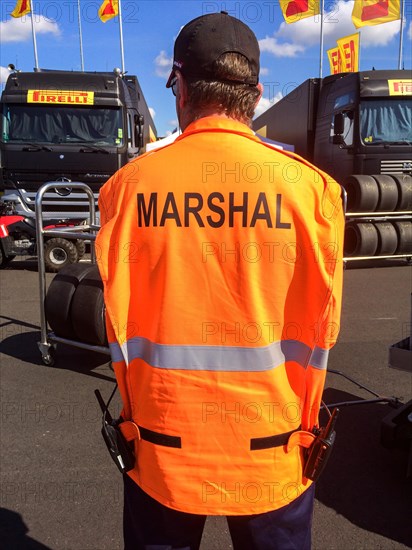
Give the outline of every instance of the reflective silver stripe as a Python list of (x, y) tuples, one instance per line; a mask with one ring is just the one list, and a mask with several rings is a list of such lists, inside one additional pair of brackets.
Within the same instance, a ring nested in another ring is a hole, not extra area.
[(329, 350), (325, 349), (315, 346), (312, 353), (310, 358), (309, 365), (317, 369), (323, 370), (327, 370), (327, 364), (328, 360)]
[(125, 359), (123, 355), (122, 350), (118, 343), (110, 343), (109, 346), (112, 362), (117, 362), (124, 361)]
[(313, 350), (303, 343), (295, 340), (287, 340), (276, 342), (264, 347), (205, 346), (199, 345), (170, 345), (154, 343), (143, 337), (134, 337), (120, 347), (111, 343), (112, 357), (120, 357), (121, 348), (121, 360), (125, 359), (128, 364), (137, 357), (153, 367), (174, 370), (234, 371), (255, 372), (264, 371), (273, 369), (283, 364), (287, 361), (293, 361), (306, 368), (309, 363), (316, 368), (326, 368), (327, 351), (317, 347)]

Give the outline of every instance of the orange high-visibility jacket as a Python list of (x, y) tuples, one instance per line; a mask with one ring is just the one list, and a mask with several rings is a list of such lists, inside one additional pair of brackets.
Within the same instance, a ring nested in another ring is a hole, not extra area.
[(128, 475), (147, 493), (168, 507), (191, 513), (233, 515), (261, 513), (284, 506), (301, 494), (311, 483), (301, 474), (304, 450), (314, 439), (308, 433), (317, 423), (329, 349), (335, 344), (339, 329), (342, 276), (342, 248), (344, 221), (340, 185), (302, 159), (262, 143), (247, 126), (229, 119), (206, 117), (192, 123), (173, 144), (146, 154), (122, 168), (102, 188), (99, 200), (102, 226), (96, 241), (96, 253), (105, 291), (109, 344), (123, 402), (124, 432), (135, 444), (136, 466)]

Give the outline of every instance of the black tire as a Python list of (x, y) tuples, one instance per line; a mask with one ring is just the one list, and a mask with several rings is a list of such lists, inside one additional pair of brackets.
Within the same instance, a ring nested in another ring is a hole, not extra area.
[(44, 247), (44, 262), (48, 271), (53, 272), (58, 272), (66, 266), (78, 262), (78, 254), (76, 246), (74, 243), (66, 239), (60, 238), (51, 238), (46, 241)]
[(393, 224), (397, 234), (398, 241), (398, 245), (396, 250), (396, 254), (412, 254), (412, 222), (408, 221), (397, 221), (392, 223)]
[(343, 185), (347, 193), (347, 212), (374, 212), (378, 204), (379, 198), (379, 190), (377, 182), (373, 177), (366, 175), (351, 175), (346, 178)]
[(376, 222), (375, 224), (378, 234), (378, 246), (376, 251), (376, 255), (386, 256), (391, 255), (395, 253), (398, 245), (398, 237), (395, 228), (392, 223), (388, 222)]
[(77, 249), (78, 257), (79, 259), (83, 257), (85, 255), (86, 251), (86, 244), (85, 240), (81, 239), (77, 239), (75, 242), (75, 244)]
[(74, 331), (70, 314), (73, 296), (80, 282), (87, 274), (93, 266), (89, 264), (80, 264), (76, 263), (67, 266), (60, 271), (53, 279), (47, 291), (45, 302), (45, 311), (48, 324), (55, 334), (61, 337), (71, 339), (75, 339), (76, 335)]
[(11, 256), (7, 256), (5, 255), (1, 244), (0, 245), (0, 269), (5, 268), (15, 257), (15, 255)]
[(105, 323), (105, 312), (103, 292), (103, 284), (97, 266), (94, 265), (77, 287), (73, 298), (71, 310), (71, 319), (74, 331), (78, 340), (86, 343), (103, 346), (107, 345), (107, 341)]
[(398, 202), (396, 206), (396, 211), (412, 211), (412, 176), (405, 174), (400, 175), (392, 175), (392, 176), (396, 183), (398, 188)]
[(7, 236), (0, 239), (0, 269), (5, 267), (17, 256), (14, 254), (10, 254), (8, 253), (13, 246), (15, 240), (11, 236)]
[(347, 257), (373, 256), (377, 250), (378, 244), (378, 233), (376, 227), (371, 223), (350, 223), (345, 227), (344, 255)]
[(390, 212), (394, 211), (398, 202), (398, 187), (394, 179), (389, 175), (374, 175), (373, 177), (376, 181), (378, 185), (379, 191), (379, 199), (377, 207), (377, 211), (381, 211)]

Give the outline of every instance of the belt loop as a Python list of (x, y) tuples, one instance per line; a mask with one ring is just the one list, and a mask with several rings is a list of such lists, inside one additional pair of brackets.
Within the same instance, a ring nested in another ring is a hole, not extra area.
[(300, 446), (308, 449), (316, 438), (316, 437), (313, 433), (302, 430), (292, 433), (287, 443), (286, 452), (288, 453), (292, 451), (296, 446)]
[(123, 421), (125, 422), (121, 422), (118, 426), (122, 434), (128, 442), (135, 440), (135, 439), (140, 440), (141, 438), (139, 427), (132, 421)]

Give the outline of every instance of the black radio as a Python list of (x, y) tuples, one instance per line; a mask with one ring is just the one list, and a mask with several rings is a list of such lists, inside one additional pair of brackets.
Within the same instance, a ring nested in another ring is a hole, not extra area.
[(335, 408), (332, 413), (326, 426), (319, 431), (315, 440), (309, 449), (303, 473), (305, 477), (313, 481), (317, 481), (324, 468), (332, 450), (336, 435), (334, 428), (339, 411), (339, 409)]
[(119, 425), (122, 421), (122, 419), (114, 420), (111, 416), (99, 390), (95, 389), (95, 394), (103, 414), (102, 419), (102, 428), (101, 432), (112, 459), (115, 463), (121, 473), (127, 472), (133, 468), (135, 463), (135, 457), (131, 447), (124, 437), (120, 430)]

